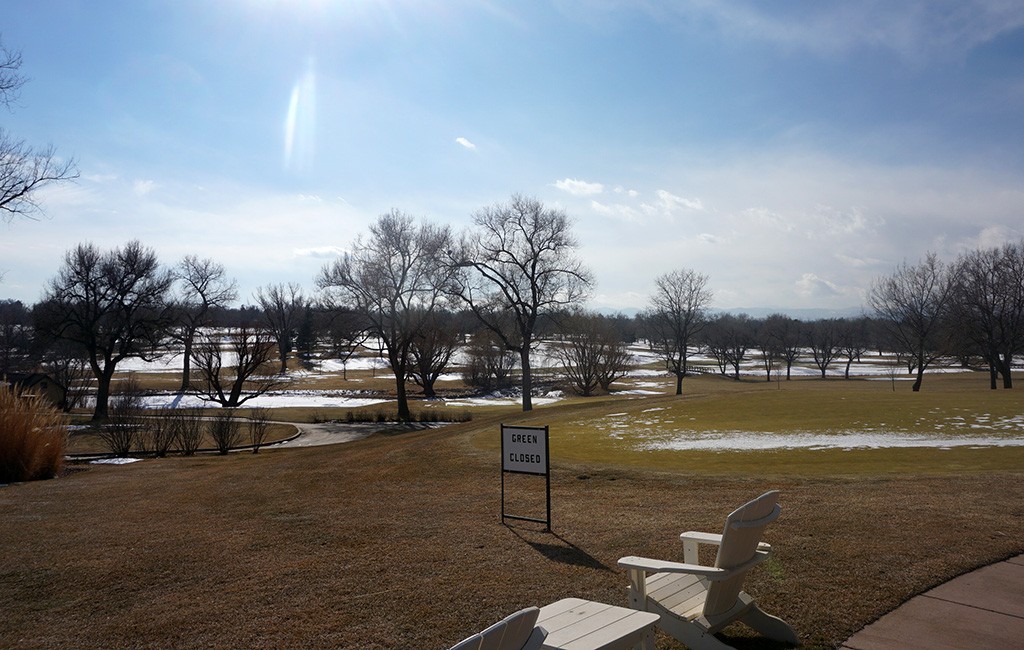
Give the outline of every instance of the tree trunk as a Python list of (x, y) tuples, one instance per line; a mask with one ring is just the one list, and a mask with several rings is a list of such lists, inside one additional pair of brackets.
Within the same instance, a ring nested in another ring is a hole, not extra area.
[(179, 393), (184, 393), (189, 389), (191, 366), (191, 353), (193, 346), (195, 330), (190, 328), (185, 334), (183, 338), (184, 347), (183, 356), (183, 360), (182, 381), (179, 389)]
[(423, 394), (425, 398), (434, 398), (436, 394), (434, 387), (434, 381), (424, 378), (423, 381)]
[(988, 360), (989, 364), (990, 386), (990, 390), (998, 390), (998, 376), (999, 374), (997, 370), (995, 362), (990, 356)]
[(1003, 389), (1012, 389), (1012, 354), (1006, 352), (1001, 361), (1003, 380)]
[(676, 373), (676, 395), (682, 395), (682, 384), (684, 373)]
[(398, 379), (396, 375), (397, 407), (397, 419), (401, 422), (411, 422), (411, 415), (408, 402), (404, 378)]
[(532, 411), (532, 373), (530, 363), (529, 345), (525, 342), (520, 353), (522, 376), (522, 410), (525, 412)]
[(917, 372), (915, 381), (912, 388), (912, 392), (919, 392), (922, 384), (925, 367), (923, 356), (919, 358), (917, 364)]
[(279, 353), (281, 365), (280, 368), (280, 374), (287, 374), (287, 364), (288, 350), (290, 347), (290, 342), (283, 339), (279, 343)]
[(97, 391), (96, 404), (92, 420), (95, 422), (106, 420), (108, 416), (108, 404), (112, 377), (114, 373), (114, 367), (111, 363), (103, 368), (102, 372), (96, 373), (97, 383)]

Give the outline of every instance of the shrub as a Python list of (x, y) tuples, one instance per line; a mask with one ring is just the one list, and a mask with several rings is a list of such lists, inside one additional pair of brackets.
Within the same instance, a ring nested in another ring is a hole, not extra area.
[(231, 448), (237, 444), (240, 433), (238, 424), (233, 409), (225, 409), (220, 410), (212, 418), (210, 424), (210, 434), (219, 453), (225, 456)]
[(270, 409), (263, 407), (255, 407), (251, 409), (248, 426), (250, 439), (253, 449), (253, 454), (258, 453), (259, 448), (263, 443), (267, 434), (270, 417)]
[(67, 441), (67, 422), (57, 410), (34, 399), (22, 398), (4, 384), (0, 384), (0, 483), (53, 478), (62, 468)]
[(144, 445), (143, 434), (144, 427), (142, 391), (138, 380), (133, 376), (128, 376), (110, 397), (108, 422), (99, 427), (98, 433), (112, 454), (117, 457), (127, 457), (137, 445)]
[(183, 455), (188, 456), (194, 455), (200, 446), (203, 438), (202, 410), (194, 408), (176, 409), (171, 416), (171, 427), (175, 438), (178, 442)]
[(155, 413), (153, 417), (149, 418), (147, 422), (148, 426), (148, 446), (152, 448), (152, 452), (158, 457), (165, 457), (170, 449), (176, 441), (178, 436), (178, 431), (169, 412), (164, 409)]

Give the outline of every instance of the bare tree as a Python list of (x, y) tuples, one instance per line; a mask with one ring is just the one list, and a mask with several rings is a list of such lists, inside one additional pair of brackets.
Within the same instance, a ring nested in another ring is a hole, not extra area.
[(451, 313), (443, 311), (436, 311), (426, 317), (410, 348), (412, 360), (410, 368), (410, 378), (423, 389), (424, 397), (431, 398), (436, 396), (434, 385), (438, 378), (445, 372), (461, 342), (461, 338)]
[(849, 380), (852, 363), (860, 360), (861, 356), (869, 349), (869, 327), (867, 318), (862, 317), (855, 319), (840, 319), (837, 323), (837, 351), (844, 356), (846, 360), (844, 374), (844, 379)]
[(28, 364), (31, 340), (30, 313), (20, 301), (10, 300), (0, 300), (0, 378), (5, 375), (25, 368)]
[(60, 407), (65, 411), (70, 411), (83, 405), (86, 396), (92, 387), (93, 375), (90, 370), (89, 364), (81, 348), (67, 341), (55, 341), (47, 347), (42, 358), (42, 367), (57, 383), (64, 387), (64, 400)]
[(360, 314), (372, 335), (378, 338), (395, 378), (398, 418), (404, 422), (411, 419), (406, 390), (411, 361), (411, 347), (425, 320), (442, 301), (450, 272), (441, 259), (442, 252), (450, 246), (450, 233), (447, 228), (425, 223), (417, 226), (412, 217), (394, 209), (379, 218), (370, 228), (369, 238), (357, 238), (350, 253), (323, 268), (317, 280), (317, 285), (326, 292), (329, 301), (348, 305)]
[(624, 375), (629, 354), (611, 327), (597, 315), (583, 312), (570, 315), (563, 321), (563, 339), (554, 352), (572, 388), (583, 397), (593, 395), (598, 388), (608, 390), (612, 382)]
[(467, 384), (488, 390), (505, 387), (511, 385), (511, 375), (517, 361), (518, 356), (514, 351), (506, 349), (493, 331), (485, 329), (474, 334), (465, 349), (466, 361), (463, 378)]
[(155, 252), (135, 240), (122, 247), (104, 253), (91, 244), (81, 244), (66, 254), (63, 266), (49, 283), (41, 303), (33, 313), (39, 317), (36, 327), (56, 338), (69, 341), (82, 349), (97, 380), (97, 394), (94, 420), (107, 417), (111, 380), (119, 362), (128, 357), (153, 358), (159, 350), (173, 321), (169, 293), (173, 280), (172, 275), (160, 267)]
[(783, 314), (770, 314), (765, 321), (764, 328), (768, 338), (772, 341), (771, 346), (776, 352), (778, 356), (786, 365), (786, 377), (787, 381), (791, 379), (791, 370), (793, 365), (799, 357), (801, 348), (801, 325), (799, 321)]
[(347, 364), (357, 351), (361, 349), (369, 336), (366, 321), (355, 311), (342, 306), (323, 305), (321, 309), (326, 314), (328, 322), (326, 327), (330, 354), (335, 358), (341, 361), (343, 368), (343, 378), (347, 380)]
[(806, 344), (810, 348), (813, 360), (821, 374), (821, 378), (825, 380), (828, 367), (834, 362), (839, 353), (839, 335), (838, 320), (833, 318), (809, 322), (805, 326), (804, 335)]
[(174, 270), (174, 275), (179, 285), (177, 302), (179, 323), (175, 338), (183, 344), (183, 366), (181, 384), (178, 392), (187, 392), (191, 373), (191, 360), (193, 343), (198, 330), (210, 323), (211, 310), (228, 305), (237, 298), (236, 282), (227, 278), (224, 267), (210, 259), (201, 259), (194, 255), (186, 255)]
[(599, 387), (606, 392), (610, 390), (612, 383), (627, 375), (632, 357), (626, 343), (622, 338), (622, 328), (616, 327), (616, 323), (606, 318), (600, 318), (598, 337), (602, 342), (602, 348), (598, 356), (598, 365), (597, 370)]
[(761, 366), (766, 371), (766, 381), (770, 382), (778, 363), (782, 358), (779, 342), (774, 335), (774, 331), (769, 319), (750, 320), (752, 345), (760, 355)]
[(877, 314), (887, 325), (901, 348), (913, 357), (917, 375), (912, 390), (920, 391), (924, 373), (928, 366), (941, 356), (941, 332), (942, 320), (946, 314), (952, 292), (953, 283), (946, 267), (934, 253), (928, 253), (924, 259), (916, 265), (901, 264), (890, 276), (879, 279), (873, 284), (870, 294), (870, 303)]
[(23, 61), (20, 52), (10, 50), (0, 42), (0, 103), (8, 108), (17, 100), (20, 89), (28, 80), (19, 72)]
[(961, 337), (974, 346), (988, 365), (990, 376), (990, 388), (997, 389), (997, 378), (1002, 375), (1004, 388), (1012, 388), (1012, 357), (1024, 347), (1024, 241), (996, 248), (974, 251), (959, 257), (951, 274), (953, 284), (951, 304), (953, 323)]
[[(40, 208), (36, 198), (37, 191), (51, 183), (71, 180), (79, 176), (73, 159), (60, 160), (53, 146), (37, 150), (0, 128), (0, 211), (8, 221), (16, 215), (29, 216)], [(27, 80), (20, 72), (22, 62), (21, 53), (10, 50), (0, 43), (0, 104), (9, 109), (17, 99), (19, 91)]]
[(507, 349), (517, 352), (520, 358), (523, 412), (532, 410), (532, 390), (533, 380), (531, 357), (539, 318), (576, 304), (584, 298), (592, 282), (590, 273), (575, 255), (577, 242), (571, 231), (572, 222), (563, 210), (547, 208), (537, 199), (514, 195), (510, 201), (481, 209), (473, 217), (474, 228), (465, 235), (455, 261), (461, 272), (456, 275), (453, 292), (478, 318), (484, 326), (494, 332)]
[(269, 285), (258, 289), (255, 297), (263, 311), (266, 324), (277, 343), (278, 352), (280, 360), (280, 374), (286, 374), (288, 353), (292, 351), (294, 341), (307, 305), (310, 301), (302, 295), (301, 287), (297, 283)]
[(745, 314), (736, 315), (728, 314), (723, 314), (709, 322), (704, 334), (704, 339), (709, 351), (716, 360), (723, 376), (731, 366), (733, 373), (733, 378), (738, 381), (740, 377), (740, 367), (747, 357), (747, 352), (753, 344), (753, 331), (749, 316)]
[(691, 350), (697, 343), (697, 337), (707, 324), (707, 311), (714, 294), (707, 286), (709, 277), (690, 269), (683, 268), (659, 276), (655, 281), (655, 289), (648, 308), (643, 314), (648, 339), (665, 364), (666, 368), (676, 379), (676, 395), (682, 395), (682, 381), (688, 371), (688, 362)]
[(222, 336), (209, 333), (199, 333), (191, 354), (195, 369), (194, 376), (190, 382), (190, 392), (208, 401), (212, 401), (226, 408), (235, 408), (279, 385), (279, 381), (270, 375), (270, 362), (273, 357), (275, 346), (268, 332), (260, 327), (244, 325), (230, 330)]

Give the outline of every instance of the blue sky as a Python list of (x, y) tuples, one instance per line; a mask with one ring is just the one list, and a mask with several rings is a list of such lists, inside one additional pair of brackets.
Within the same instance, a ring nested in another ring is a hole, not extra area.
[(515, 2), (400, 0), (246, 0), (138, 2), (6, 0), (0, 33), (6, 47), (21, 51), (28, 82), (14, 111), (0, 115), (0, 125), (17, 137), (77, 159), (81, 178), (41, 193), (45, 215), (0, 224), (0, 296), (35, 302), (67, 250), (85, 240), (107, 248), (137, 237), (170, 265), (189, 253), (217, 259), (240, 284), (243, 303), (266, 283), (296, 281), (313, 292), (313, 276), (382, 213), (394, 208), (461, 230), (475, 210), (522, 192), (573, 216), (581, 255), (596, 275), (592, 308), (643, 308), (656, 276), (682, 266), (708, 274), (718, 308), (837, 309), (862, 306), (871, 280), (932, 250), (947, 260), (968, 249), (1024, 238), (1024, 4), (1015, 1), (737, 2), (626, 0)]

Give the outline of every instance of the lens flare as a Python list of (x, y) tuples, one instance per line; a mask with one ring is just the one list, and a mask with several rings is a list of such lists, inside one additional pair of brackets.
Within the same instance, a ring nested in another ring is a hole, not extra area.
[(284, 168), (288, 171), (300, 173), (312, 167), (315, 151), (316, 109), (316, 82), (315, 61), (310, 59), (305, 70), (292, 89), (284, 124)]

